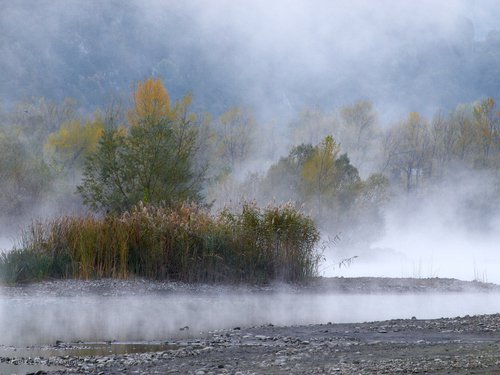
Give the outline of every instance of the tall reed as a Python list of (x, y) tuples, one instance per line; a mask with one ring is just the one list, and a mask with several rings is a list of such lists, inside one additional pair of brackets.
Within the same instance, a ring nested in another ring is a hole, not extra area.
[(270, 206), (262, 209), (253, 204), (245, 204), (240, 212), (232, 212), (226, 209), (213, 216), (207, 209), (191, 203), (183, 203), (172, 208), (139, 205), (120, 216), (66, 216), (43, 222), (33, 223), (23, 234), (19, 248), (0, 256), (0, 275), (8, 282), (19, 282), (47, 278), (126, 278), (134, 276), (190, 282), (241, 282), (264, 283), (274, 280), (299, 281), (315, 275), (319, 259), (315, 246), (319, 238), (319, 234), (312, 220), (291, 205)]

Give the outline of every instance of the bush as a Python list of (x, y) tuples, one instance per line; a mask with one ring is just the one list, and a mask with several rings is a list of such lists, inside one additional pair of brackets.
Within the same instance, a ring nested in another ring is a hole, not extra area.
[(208, 210), (195, 204), (184, 203), (173, 207), (157, 207), (140, 204), (122, 215), (109, 215), (104, 217), (88, 216), (81, 217), (67, 216), (50, 221), (33, 223), (23, 235), (20, 249), (3, 254), (0, 260), (1, 275), (7, 282), (18, 282), (48, 278), (102, 278), (106, 277), (123, 278), (134, 276), (190, 282), (248, 282), (265, 283), (272, 280), (299, 281), (315, 275), (319, 259), (315, 249), (319, 234), (312, 220), (291, 205), (273, 206), (261, 209), (252, 204), (245, 204), (239, 214), (226, 209), (216, 215), (210, 214)]

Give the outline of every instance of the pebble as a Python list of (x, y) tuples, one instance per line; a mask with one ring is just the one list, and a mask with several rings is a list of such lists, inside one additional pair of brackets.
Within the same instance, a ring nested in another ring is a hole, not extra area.
[[(59, 341), (56, 346), (63, 355), (50, 357), (19, 358), (15, 356), (0, 357), (1, 363), (53, 366), (63, 366), (66, 370), (46, 371), (47, 374), (97, 374), (116, 375), (124, 373), (136, 374), (175, 373), (198, 375), (223, 374), (246, 375), (268, 373), (313, 374), (366, 374), (455, 373), (464, 369), (471, 374), (476, 368), (485, 373), (493, 373), (500, 365), (500, 314), (470, 316), (429, 320), (419, 320), (415, 317), (405, 320), (337, 325), (332, 323), (299, 327), (277, 327), (272, 325), (250, 328), (236, 326), (232, 329), (208, 333), (204, 338), (190, 342), (169, 339), (168, 344), (176, 348), (156, 353), (144, 353), (95, 357), (75, 357), (64, 355), (65, 343)], [(104, 287), (107, 283), (93, 282), (89, 287), (89, 292)], [(152, 288), (165, 288), (144, 283), (143, 289), (148, 291)], [(111, 294), (115, 289), (108, 287)]]

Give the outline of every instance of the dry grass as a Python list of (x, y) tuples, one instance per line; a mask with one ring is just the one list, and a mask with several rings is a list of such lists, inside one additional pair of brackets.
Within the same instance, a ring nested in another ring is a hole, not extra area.
[(139, 205), (132, 210), (120, 216), (107, 216), (103, 218), (92, 216), (77, 217), (67, 216), (49, 221), (34, 223), (23, 235), (20, 248), (2, 255), (0, 262), (0, 273), (7, 282), (19, 282), (47, 278), (124, 278), (137, 276), (158, 279), (178, 280), (188, 282), (241, 282), (264, 283), (274, 280), (299, 281), (315, 275), (319, 259), (315, 249), (320, 234), (311, 220), (291, 205), (272, 206), (261, 209), (252, 204), (245, 204), (240, 212), (236, 213), (226, 209), (216, 215), (197, 205), (185, 203), (173, 208), (168, 208)]

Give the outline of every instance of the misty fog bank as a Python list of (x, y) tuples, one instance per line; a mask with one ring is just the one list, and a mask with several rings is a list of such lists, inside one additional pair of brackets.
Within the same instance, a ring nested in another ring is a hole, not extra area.
[(498, 34), (498, 8), (493, 0), (444, 2), (436, 1), (401, 2), (393, 0), (377, 1), (254, 1), (219, 1), (210, 5), (198, 0), (181, 2), (149, 1), (143, 4), (135, 1), (22, 1), (1, 3), (0, 64), (1, 102), (8, 105), (27, 98), (44, 96), (58, 101), (68, 96), (75, 98), (87, 109), (93, 109), (111, 96), (125, 97), (131, 83), (152, 75), (163, 78), (176, 98), (193, 91), (198, 109), (218, 114), (231, 105), (249, 105), (261, 116), (268, 120), (293, 114), (307, 106), (314, 105), (326, 108), (361, 99), (371, 100), (380, 108), (385, 119), (394, 119), (411, 110), (417, 109), (429, 114), (442, 107), (449, 109), (460, 102), (468, 102), (482, 96), (497, 96)]
[[(284, 325), (343, 323), (417, 317), (423, 319), (494, 313), (500, 312), (500, 299), (498, 294), (481, 293), (394, 295), (299, 294), (286, 292), (248, 294), (239, 292), (216, 295), (195, 294), (162, 296), (110, 297), (94, 297), (0, 296), (0, 345), (54, 344), (56, 340), (69, 341), (98, 341), (117, 340), (121, 341), (164, 340), (171, 338), (187, 338), (203, 336), (202, 331), (267, 324)], [(179, 331), (184, 326), (190, 326), (189, 331)]]
[[(456, 172), (454, 176), (446, 179), (421, 195), (402, 195), (393, 198), (384, 211), (385, 226), (382, 232), (368, 247), (343, 247), (341, 242), (325, 250), (326, 261), (321, 268), (323, 276), (343, 276), (347, 277), (364, 276), (408, 277), (424, 278), (441, 277), (496, 283), (500, 284), (500, 207), (498, 200), (498, 188), (495, 175), (482, 172), (467, 172), (462, 170)], [(359, 256), (347, 267), (338, 268), (338, 262), (353, 256)]]
[[(172, 100), (193, 92), (193, 105), (200, 127), (195, 165), (205, 167), (204, 198), (214, 209), (237, 204), (243, 199), (254, 200), (260, 205), (291, 200), (313, 216), (327, 237), (339, 235), (339, 243), (326, 250), (322, 275), (373, 275), (405, 277), (451, 277), (500, 283), (500, 232), (499, 115), (494, 99), (500, 97), (498, 67), (500, 63), (499, 10), (494, 0), (467, 2), (333, 1), (222, 1), (210, 5), (198, 0), (180, 3), (151, 1), (144, 4), (133, 1), (22, 1), (0, 3), (0, 182), (1, 196), (0, 249), (10, 249), (19, 242), (21, 232), (33, 219), (88, 212), (74, 189), (81, 181), (84, 161), (97, 142), (79, 143), (93, 138), (85, 131), (108, 126), (107, 103), (122, 102), (114, 120), (124, 126), (131, 103), (130, 86), (147, 77), (162, 79)], [(333, 135), (334, 161), (344, 178), (316, 189), (315, 163), (328, 135)], [(348, 268), (334, 265), (352, 256), (357, 256)], [(487, 105), (490, 96), (494, 105), (482, 114), (476, 111)]]

